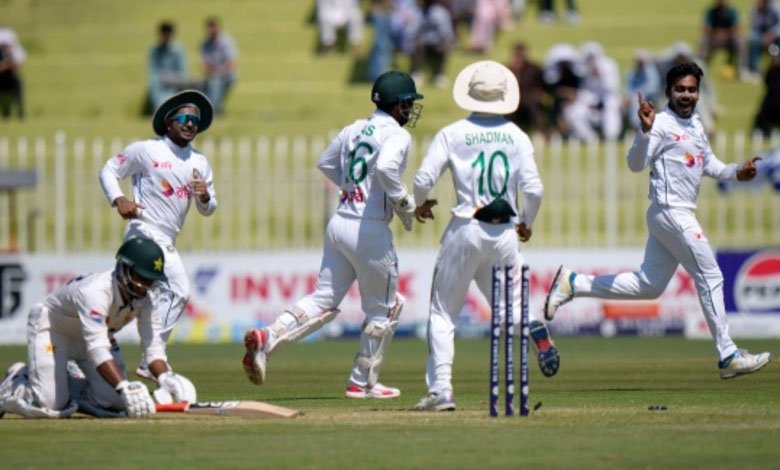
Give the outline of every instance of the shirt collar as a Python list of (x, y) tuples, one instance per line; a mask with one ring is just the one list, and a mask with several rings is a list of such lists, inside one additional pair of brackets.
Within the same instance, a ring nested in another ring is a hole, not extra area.
[(389, 120), (400, 126), (400, 124), (396, 121), (394, 117), (388, 113), (382, 110), (377, 108), (372, 114), (370, 118), (371, 119), (378, 119)]
[(184, 147), (180, 147), (167, 136), (162, 137), (164, 141), (170, 149), (179, 159), (186, 160), (189, 158), (192, 148), (189, 143)]

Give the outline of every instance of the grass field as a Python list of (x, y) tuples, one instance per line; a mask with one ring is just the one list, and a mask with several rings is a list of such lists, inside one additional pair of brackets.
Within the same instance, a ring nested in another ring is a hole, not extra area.
[[(425, 343), (415, 340), (396, 340), (383, 370), (383, 381), (404, 390), (400, 399), (388, 401), (356, 401), (342, 399), (344, 384), (357, 344), (352, 340), (298, 344), (276, 355), (270, 364), (269, 384), (257, 389), (246, 380), (239, 362), (244, 350), (236, 345), (171, 345), (169, 358), (178, 370), (195, 381), (201, 400), (256, 399), (303, 410), (306, 414), (289, 422), (210, 417), (158, 416), (148, 421), (77, 418), (60, 421), (27, 421), (8, 416), (1, 422), (0, 454), (4, 468), (346, 468), (517, 468), (524, 463), (547, 468), (776, 468), (780, 453), (777, 443), (780, 433), (780, 367), (772, 362), (760, 373), (727, 381), (718, 378), (711, 342), (671, 338), (559, 339), (563, 365), (558, 376), (546, 380), (531, 363), (531, 404), (543, 403), (528, 419), (487, 417), (487, 340), (458, 341), (454, 383), (458, 410), (453, 413), (420, 413), (409, 410), (424, 393)], [(26, 356), (22, 347), (0, 347), (0, 363), (3, 367)], [(741, 341), (740, 346), (755, 350), (777, 350), (777, 341)], [(122, 347), (130, 365), (138, 355), (137, 347)], [(648, 411), (653, 404), (665, 404), (667, 411)]]

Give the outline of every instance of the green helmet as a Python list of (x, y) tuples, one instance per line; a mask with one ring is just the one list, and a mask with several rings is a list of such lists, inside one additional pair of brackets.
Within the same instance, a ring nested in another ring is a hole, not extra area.
[(422, 99), (423, 95), (418, 94), (416, 88), (415, 83), (411, 76), (401, 71), (388, 71), (379, 76), (374, 82), (371, 93), (371, 98), (374, 103), (381, 104), (393, 104), (401, 101)]
[(126, 266), (140, 277), (150, 280), (157, 281), (168, 281), (164, 271), (164, 254), (162, 250), (153, 240), (146, 238), (134, 238), (124, 242), (117, 252), (116, 258), (118, 262)]

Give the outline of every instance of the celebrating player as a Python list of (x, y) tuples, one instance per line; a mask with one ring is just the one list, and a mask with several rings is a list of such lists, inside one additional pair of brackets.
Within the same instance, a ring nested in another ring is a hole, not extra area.
[[(115, 269), (78, 277), (53, 292), (30, 309), (28, 325), (28, 364), (16, 363), (10, 367), (0, 387), (0, 418), (6, 411), (29, 418), (66, 418), (77, 410), (99, 417), (128, 416), (132, 418), (142, 418), (154, 413), (155, 407), (147, 388), (142, 382), (128, 382), (123, 359), (112, 335), (136, 318), (145, 359), (153, 376), (157, 378), (161, 388), (181, 400), (195, 399), (194, 388), (189, 380), (168, 370), (160, 321), (153, 313), (154, 290), (165, 280), (163, 250), (148, 238), (134, 238), (123, 243), (117, 253)], [(75, 361), (85, 376), (75, 379), (68, 369), (67, 361)]]
[(660, 296), (680, 264), (694, 280), (701, 305), (711, 333), (715, 340), (720, 376), (725, 379), (757, 371), (773, 359), (770, 353), (751, 354), (735, 345), (730, 336), (723, 295), (723, 276), (701, 227), (695, 216), (696, 202), (702, 177), (707, 176), (721, 180), (749, 181), (755, 177), (757, 156), (743, 164), (723, 164), (713, 153), (695, 110), (704, 73), (696, 64), (691, 62), (678, 65), (669, 70), (666, 77), (667, 106), (657, 117), (654, 107), (639, 94), (639, 117), (641, 126), (627, 155), (628, 168), (636, 173), (650, 166), (650, 205), (646, 215), (649, 234), (643, 262), (639, 271), (597, 276), (580, 275), (563, 266), (558, 269), (545, 302), (545, 318), (552, 320), (558, 308), (576, 297), (593, 297), (609, 299), (652, 299)]
[(366, 317), (361, 333), (359, 350), (349, 377), (346, 392), (346, 398), (394, 398), (400, 395), (400, 389), (385, 386), (378, 382), (379, 371), (386, 351), (397, 326), (404, 299), (397, 291), (398, 277), (398, 261), (389, 224), (395, 210), (407, 231), (412, 229), (415, 201), (400, 181), (411, 143), (411, 136), (402, 126), (413, 127), (420, 114), (422, 106), (414, 101), (424, 98), (417, 91), (413, 80), (404, 72), (390, 71), (378, 77), (372, 86), (371, 99), (377, 107), (368, 119), (360, 119), (342, 129), (319, 158), (318, 167), (340, 190), (340, 205), (326, 228), (322, 262), (315, 290), (284, 312), (267, 328), (249, 330), (245, 336), (246, 353), (242, 361), (249, 380), (259, 386), (265, 382), (267, 357), (283, 346), (306, 336), (334, 318), (340, 312), (337, 308), (353, 282), (358, 281), (362, 307)]
[[(433, 275), (428, 335), (429, 352), (426, 377), (429, 393), (414, 407), (419, 410), (438, 411), (455, 409), (452, 382), (452, 371), (454, 356), (454, 322), (462, 308), (469, 285), (473, 278), (484, 295), (490, 300), (493, 265), (512, 266), (514, 293), (514, 311), (519, 311), (521, 288), (520, 276), (523, 260), (517, 238), (526, 243), (532, 236), (531, 228), (541, 204), (543, 188), (534, 159), (534, 149), (526, 133), (503, 117), (517, 109), (520, 97), (517, 80), (511, 71), (496, 61), (480, 61), (466, 67), (459, 74), (454, 85), (453, 93), (456, 104), (472, 114), (445, 127), (436, 134), (414, 179), (414, 196), (417, 201), (425, 201), (415, 212), (418, 222), (434, 217), (431, 208), (436, 202), (426, 197), (447, 168), (451, 171), (458, 202), (452, 210), (452, 218), (443, 236)], [(537, 348), (540, 368), (546, 376), (555, 375), (559, 366), (559, 357), (544, 323), (534, 318), (530, 325), (532, 337)], [(524, 211), (519, 210), (517, 196), (521, 191), (524, 197)]]
[[(198, 211), (205, 216), (211, 215), (217, 206), (211, 168), (206, 157), (190, 145), (196, 136), (208, 129), (212, 121), (213, 109), (207, 97), (196, 90), (186, 90), (171, 97), (160, 105), (154, 114), (152, 124), (154, 132), (160, 137), (133, 143), (106, 163), (100, 173), (100, 183), (108, 200), (121, 217), (128, 220), (124, 238), (146, 237), (152, 239), (164, 248), (167, 283), (162, 286), (162, 299), (155, 304), (163, 324), (163, 338), (167, 341), (189, 298), (190, 288), (187, 274), (175, 246), (175, 239), (183, 226), (193, 198)], [(126, 199), (118, 181), (132, 176), (134, 200)], [(153, 379), (143, 359), (135, 372), (141, 377)]]

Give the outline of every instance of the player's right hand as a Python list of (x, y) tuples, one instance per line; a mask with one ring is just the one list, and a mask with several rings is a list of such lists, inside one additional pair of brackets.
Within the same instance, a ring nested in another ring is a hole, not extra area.
[(637, 95), (639, 107), (637, 114), (639, 118), (642, 130), (645, 133), (649, 132), (653, 125), (655, 117), (655, 109), (653, 103), (643, 99), (641, 92), (637, 92)]
[(116, 390), (120, 395), (129, 418), (145, 418), (155, 413), (155, 405), (146, 386), (142, 383), (137, 381), (131, 382), (123, 380), (116, 386)]
[(411, 231), (415, 214), (416, 206), (413, 196), (410, 194), (405, 194), (403, 197), (390, 201), (393, 208), (403, 223), (405, 231)]
[(123, 219), (128, 219), (137, 218), (140, 214), (141, 210), (146, 208), (142, 205), (129, 200), (123, 196), (116, 198), (115, 203), (116, 207), (119, 214)]
[(434, 215), (431, 209), (437, 204), (437, 199), (426, 199), (424, 203), (415, 209), (414, 214), (417, 221), (421, 223), (425, 223), (425, 219), (435, 219)]

